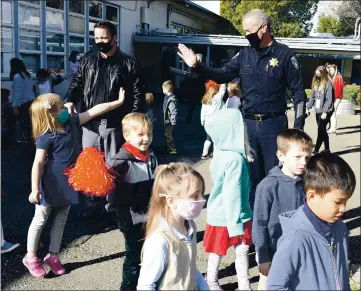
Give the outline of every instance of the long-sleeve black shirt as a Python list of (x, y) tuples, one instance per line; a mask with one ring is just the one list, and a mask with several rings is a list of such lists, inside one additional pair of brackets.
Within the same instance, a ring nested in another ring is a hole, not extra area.
[(270, 46), (257, 51), (250, 47), (246, 47), (240, 50), (237, 56), (221, 68), (211, 68), (199, 63), (196, 66), (193, 70), (197, 73), (220, 83), (228, 82), (236, 78), (240, 78), (240, 85), (242, 90), (243, 102), (243, 109), (245, 113), (254, 113), (261, 114), (285, 112), (287, 104), (286, 97), (286, 88), (291, 89), (294, 103), (295, 115), (294, 127), (302, 129), (304, 125), (306, 96), (303, 85), (301, 71), (293, 52), (290, 48), (274, 40)]

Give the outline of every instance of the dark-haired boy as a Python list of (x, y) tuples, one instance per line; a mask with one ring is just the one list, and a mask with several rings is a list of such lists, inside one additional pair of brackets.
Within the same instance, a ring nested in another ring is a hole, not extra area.
[(254, 207), (254, 211), (252, 231), (252, 237), (256, 250), (256, 256), (259, 268), (260, 278), (258, 286), (258, 290), (265, 290), (267, 277), (271, 264), (273, 256), (276, 251), (277, 241), (281, 237), (282, 232), (278, 216), (283, 213), (288, 211), (295, 210), (304, 203), (304, 194), (302, 182), (302, 177), (306, 163), (312, 153), (313, 145), (312, 140), (304, 131), (297, 129), (285, 129), (277, 138), (277, 155), (282, 165), (274, 167), (265, 178), (261, 181), (256, 190), (256, 198)]
[(340, 156), (324, 153), (313, 156), (307, 163), (304, 178), (304, 187), (306, 194), (306, 203), (297, 210), (280, 215), (280, 220), (283, 232), (282, 236), (279, 240), (277, 250), (272, 262), (272, 266), (267, 281), (267, 290), (350, 290), (348, 267), (348, 229), (341, 219), (348, 200), (354, 192), (356, 183), (355, 174), (347, 163)]

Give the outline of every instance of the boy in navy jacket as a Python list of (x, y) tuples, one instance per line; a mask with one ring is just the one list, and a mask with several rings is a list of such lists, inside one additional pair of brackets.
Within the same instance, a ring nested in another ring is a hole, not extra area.
[(302, 177), (307, 161), (311, 155), (313, 148), (312, 140), (304, 131), (297, 129), (286, 129), (277, 138), (277, 144), (278, 148), (277, 155), (282, 165), (273, 168), (257, 187), (252, 229), (252, 238), (255, 245), (260, 275), (258, 290), (266, 290), (266, 282), (273, 256), (276, 251), (277, 241), (281, 237), (282, 232), (278, 216), (284, 212), (298, 209), (304, 202), (304, 194), (302, 182)]
[(267, 290), (350, 290), (348, 264), (348, 240), (349, 232), (341, 217), (346, 208), (346, 203), (354, 192), (356, 183), (355, 174), (347, 163), (340, 157), (334, 154), (322, 153), (314, 156), (307, 162), (304, 178), (304, 187), (306, 194), (306, 203), (297, 210), (279, 215), (283, 234), (279, 240), (267, 282)]

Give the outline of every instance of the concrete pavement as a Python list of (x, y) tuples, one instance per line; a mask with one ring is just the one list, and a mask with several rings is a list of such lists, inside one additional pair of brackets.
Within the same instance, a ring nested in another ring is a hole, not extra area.
[[(42, 279), (34, 278), (26, 272), (25, 267), (21, 264), (21, 260), (26, 250), (26, 235), (33, 213), (33, 206), (26, 201), (29, 193), (29, 173), (31, 165), (31, 160), (24, 149), (17, 149), (12, 151), (2, 152), (2, 175), (7, 196), (2, 208), (2, 219), (6, 239), (13, 242), (20, 242), (21, 246), (14, 252), (2, 255), (1, 269), (1, 277), (2, 289), (23, 290), (115, 290), (119, 288), (124, 250), (124, 242), (121, 234), (116, 228), (113, 217), (101, 212), (95, 219), (87, 221), (76, 215), (84, 208), (83, 204), (72, 208), (65, 231), (63, 248), (61, 259), (68, 271), (66, 275), (59, 277), (50, 276)], [(353, 116), (340, 116), (338, 126), (340, 133), (336, 136), (332, 136), (330, 142), (332, 151), (337, 153), (349, 163), (355, 172), (357, 179), (357, 189), (348, 204), (348, 212), (346, 213), (347, 225), (351, 231), (350, 246), (350, 259), (352, 263), (357, 264), (361, 263), (360, 248), (360, 227), (361, 223), (360, 210), (360, 115)], [(179, 149), (180, 155), (176, 157), (157, 154), (161, 163), (166, 163), (177, 160), (184, 160), (194, 164), (197, 169), (203, 176), (206, 182), (206, 194), (210, 193), (212, 184), (209, 172), (209, 160), (203, 161), (199, 159), (205, 137), (203, 129), (199, 124), (197, 115), (195, 121), (190, 125), (180, 124), (177, 129)], [(233, 290), (237, 288), (234, 264), (234, 251), (231, 247), (221, 263), (220, 282), (225, 290)], [(198, 266), (202, 273), (206, 271), (207, 257), (203, 250), (202, 241), (206, 220), (206, 209), (197, 220), (198, 230), (198, 255), (197, 260)], [(257, 287), (258, 276), (253, 252), (250, 256), (250, 272), (253, 289)], [(316, 128), (315, 119), (312, 114), (306, 121), (305, 131), (316, 141)], [(163, 144), (162, 135), (161, 116), (159, 114), (155, 132), (156, 137), (153, 144), (157, 148)], [(45, 255), (49, 240), (49, 227), (47, 227), (42, 237), (40, 247), (40, 254)], [(293, 115), (290, 111), (290, 124), (293, 124)], [(181, 115), (185, 116), (185, 110), (182, 106)]]

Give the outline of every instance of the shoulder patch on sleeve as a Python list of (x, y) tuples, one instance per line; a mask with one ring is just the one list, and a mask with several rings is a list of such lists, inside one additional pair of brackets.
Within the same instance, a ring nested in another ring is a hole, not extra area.
[(291, 62), (296, 69), (299, 70), (299, 65), (295, 56), (292, 56), (291, 58)]

